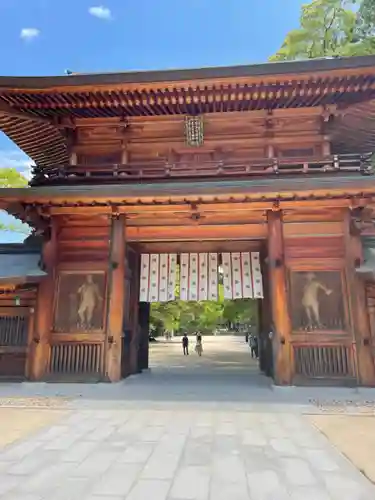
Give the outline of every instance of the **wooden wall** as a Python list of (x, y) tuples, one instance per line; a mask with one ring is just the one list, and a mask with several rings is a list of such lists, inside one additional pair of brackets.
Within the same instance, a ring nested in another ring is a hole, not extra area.
[[(297, 211), (284, 214), (283, 221), (283, 233), (285, 280), (287, 292), (289, 322), (285, 328), (286, 345), (280, 347), (278, 338), (276, 342), (276, 351), (281, 358), (278, 362), (281, 370), (284, 374), (279, 383), (299, 383), (328, 380), (330, 383), (371, 385), (375, 384), (373, 362), (369, 357), (370, 353), (364, 342), (366, 336), (363, 304), (358, 302), (363, 285), (355, 276), (356, 255), (351, 254), (352, 240), (349, 228), (349, 214), (344, 211), (325, 213), (324, 211), (306, 214)], [(320, 324), (314, 320), (314, 311), (309, 310), (314, 321), (310, 324), (304, 301), (304, 291), (309, 279), (319, 282), (319, 306)], [(276, 271), (271, 272), (271, 282)], [(290, 370), (284, 367), (289, 366)]]
[[(55, 221), (56, 227), (56, 266), (53, 282), (53, 312), (51, 320), (50, 347), (46, 369), (46, 376), (54, 378), (58, 377), (79, 379), (84, 378), (100, 379), (104, 378), (105, 364), (106, 337), (108, 303), (107, 296), (111, 232), (111, 222), (108, 216), (98, 216), (82, 217), (73, 215), (57, 217)], [(100, 326), (89, 332), (81, 332), (78, 325), (74, 326), (67, 315), (77, 314), (77, 310), (70, 311), (69, 295), (74, 302), (73, 308), (78, 308), (78, 290), (85, 282), (87, 275), (93, 275), (100, 283), (102, 319)], [(66, 313), (66, 323), (62, 320)]]
[(252, 158), (261, 158), (269, 156), (269, 146), (272, 146), (272, 156), (312, 156), (321, 154), (324, 138), (322, 134), (320, 110), (309, 108), (303, 108), (292, 110), (275, 110), (272, 117), (263, 111), (244, 112), (240, 111), (231, 113), (230, 120), (227, 113), (212, 113), (204, 116), (204, 143), (199, 149), (186, 146), (184, 132), (185, 115), (137, 117), (129, 117), (127, 123), (118, 118), (76, 119), (77, 129), (74, 148), (77, 163), (124, 163), (128, 162), (143, 163), (159, 161), (203, 162), (220, 159), (245, 160)]

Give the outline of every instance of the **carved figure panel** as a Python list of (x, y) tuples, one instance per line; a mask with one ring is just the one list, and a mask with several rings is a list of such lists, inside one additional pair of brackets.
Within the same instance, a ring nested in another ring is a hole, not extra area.
[(328, 330), (337, 331), (345, 330), (345, 319), (343, 303), (343, 295), (341, 275), (340, 271), (321, 271), (317, 272), (292, 272), (291, 277), (291, 311), (293, 331), (324, 331)]
[(78, 272), (62, 272), (59, 276), (56, 302), (55, 306), (54, 329), (57, 332), (77, 332), (100, 331), (104, 328), (104, 316), (105, 272), (94, 272), (90, 273)]

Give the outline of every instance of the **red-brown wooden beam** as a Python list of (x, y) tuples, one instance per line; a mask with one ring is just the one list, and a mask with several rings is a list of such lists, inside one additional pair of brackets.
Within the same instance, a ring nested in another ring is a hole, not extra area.
[(355, 352), (357, 364), (357, 368), (358, 384), (365, 386), (375, 386), (375, 362), (372, 351), (371, 333), (369, 322), (369, 317), (366, 300), (365, 281), (360, 278), (354, 269), (363, 261), (362, 244), (359, 234), (352, 234), (350, 230), (351, 224), (351, 215), (348, 209), (344, 215), (344, 236), (345, 258), (345, 265), (347, 285), (347, 297), (349, 305), (350, 328), (355, 344)]
[(121, 360), (122, 338), (123, 325), (125, 284), (125, 219), (124, 215), (116, 215), (112, 217), (111, 237), (107, 292), (109, 295), (107, 323), (106, 355), (105, 366), (106, 377), (109, 381), (115, 382), (121, 379)]
[(29, 360), (28, 364), (29, 378), (32, 380), (40, 380), (47, 376), (50, 351), (50, 338), (53, 325), (55, 286), (56, 276), (57, 254), (57, 220), (52, 217), (50, 239), (44, 243), (42, 258), (48, 276), (39, 284), (36, 303), (34, 333), (32, 341), (29, 347)]
[(289, 313), (287, 287), (287, 281), (284, 254), (284, 248), (282, 211), (268, 211), (268, 249), (269, 279), (270, 295), (274, 337), (272, 341), (273, 345), (274, 375), (275, 382), (280, 385), (287, 385), (291, 383), (293, 378), (293, 370), (290, 341), (291, 329), (291, 322)]

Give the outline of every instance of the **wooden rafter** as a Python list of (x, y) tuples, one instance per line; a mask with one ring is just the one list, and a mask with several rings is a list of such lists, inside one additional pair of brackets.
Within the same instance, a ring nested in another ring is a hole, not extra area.
[(30, 121), (37, 123), (51, 125), (59, 129), (70, 128), (74, 127), (68, 120), (65, 124), (60, 123), (56, 120), (51, 119), (43, 117), (17, 110), (12, 106), (0, 100), (0, 115), (3, 115)]

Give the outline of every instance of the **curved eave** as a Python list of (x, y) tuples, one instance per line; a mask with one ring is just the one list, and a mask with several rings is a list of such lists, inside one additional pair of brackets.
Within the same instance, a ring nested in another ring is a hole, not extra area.
[(213, 80), (247, 78), (262, 78), (269, 77), (274, 78), (312, 73), (352, 72), (350, 73), (366, 70), (374, 74), (375, 70), (375, 55), (354, 57), (313, 59), (300, 61), (280, 62), (222, 67), (215, 67), (183, 69), (120, 72), (116, 73), (88, 74), (77, 74), (57, 76), (29, 77), (16, 77), (6, 76), (0, 77), (0, 89), (28, 89), (41, 90), (64, 87), (78, 87), (90, 86), (134, 84), (163, 83), (185, 82), (193, 80)]
[(222, 202), (254, 201), (255, 202), (283, 200), (293, 203), (299, 200), (315, 201), (315, 200), (347, 198), (367, 199), (367, 203), (372, 203), (375, 198), (375, 177), (364, 177), (360, 175), (353, 175), (348, 177), (310, 178), (271, 179), (227, 181), (173, 182), (156, 184), (152, 183), (121, 185), (90, 186), (83, 188), (79, 186), (65, 187), (47, 187), (12, 189), (0, 189), (0, 207), (6, 210), (21, 204), (66, 205), (80, 206), (97, 205), (105, 206), (135, 204), (158, 204), (203, 202), (207, 201)]

